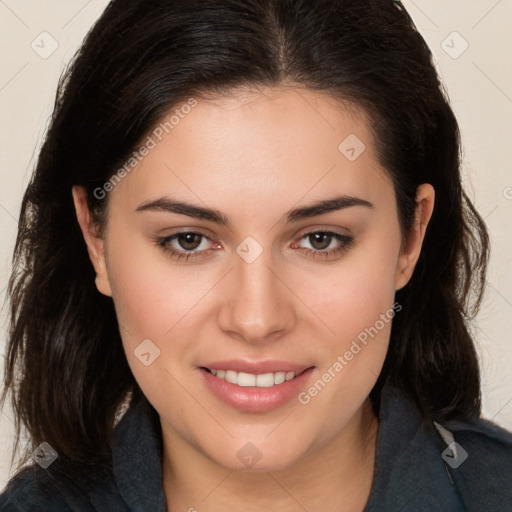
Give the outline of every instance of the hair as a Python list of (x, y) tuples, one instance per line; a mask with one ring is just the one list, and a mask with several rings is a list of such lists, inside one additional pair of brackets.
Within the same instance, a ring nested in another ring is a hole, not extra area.
[(45, 440), (62, 456), (82, 464), (108, 464), (111, 437), (120, 409), (129, 395), (142, 396), (126, 360), (112, 299), (101, 295), (95, 287), (95, 275), (75, 213), (71, 191), (73, 185), (86, 187), (89, 207), (99, 227), (104, 224), (108, 196), (101, 198), (93, 192), (106, 183), (171, 108), (190, 98), (204, 98), (248, 88), (300, 86), (361, 108), (369, 120), (379, 161), (393, 179), (400, 225), (404, 237), (414, 222), (417, 186), (429, 182), (436, 190), (435, 206), (417, 265), (410, 282), (395, 295), (403, 310), (393, 319), (388, 355), (370, 398), (378, 404), (383, 385), (394, 385), (413, 399), (424, 416), (448, 421), (481, 415), (479, 368), (469, 323), (477, 314), (484, 290), (489, 248), (486, 226), (461, 186), (461, 145), (458, 125), (427, 45), (400, 2), (386, 0), (187, 0), (113, 0), (88, 34), (60, 81), (51, 121), (30, 182), (23, 198), (8, 290), (10, 316), (2, 403), (10, 392), (17, 430), (15, 451), (19, 441), (21, 425), (28, 430), (31, 443), (24, 456)]

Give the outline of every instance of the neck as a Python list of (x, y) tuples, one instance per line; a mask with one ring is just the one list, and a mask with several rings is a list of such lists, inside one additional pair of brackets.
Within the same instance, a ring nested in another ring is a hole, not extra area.
[(194, 512), (219, 512), (227, 510), (254, 512), (266, 510), (279, 510), (285, 512), (312, 510), (362, 512), (368, 499), (373, 481), (378, 422), (368, 399), (345, 428), (334, 437), (287, 468), (274, 471), (236, 471), (222, 467), (196, 450), (174, 431), (162, 426), (164, 448), (163, 465), (163, 484), (167, 505), (167, 512), (187, 511)]

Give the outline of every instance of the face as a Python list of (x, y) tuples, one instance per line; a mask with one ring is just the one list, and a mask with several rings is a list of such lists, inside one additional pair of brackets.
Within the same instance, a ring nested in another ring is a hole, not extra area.
[(128, 362), (139, 385), (160, 416), (167, 441), (192, 447), (194, 452), (228, 468), (243, 468), (248, 456), (258, 460), (255, 467), (267, 470), (287, 467), (340, 439), (362, 408), (383, 366), (393, 317), (402, 308), (394, 300), (395, 291), (407, 284), (418, 258), (424, 231), (433, 207), (433, 189), (427, 184), (418, 189), (418, 220), (407, 239), (402, 239), (392, 181), (378, 163), (370, 130), (362, 111), (345, 109), (331, 98), (311, 91), (280, 88), (194, 101), (192, 108), (175, 107), (162, 122), (179, 109), (172, 128), (155, 127), (147, 153), (110, 192), (103, 240), (91, 235), (81, 189), (74, 188), (76, 209), (97, 274), (97, 289), (113, 298)]

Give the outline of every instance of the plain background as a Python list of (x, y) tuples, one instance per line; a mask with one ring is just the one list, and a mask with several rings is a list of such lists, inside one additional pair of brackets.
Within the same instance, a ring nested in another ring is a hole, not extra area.
[[(512, 263), (512, 230), (510, 223), (512, 212), (512, 179), (510, 151), (512, 143), (512, 71), (510, 64), (512, 0), (404, 0), (404, 4), (434, 53), (438, 69), (446, 85), (452, 105), (460, 123), (465, 153), (463, 170), (466, 189), (488, 225), (492, 242), (492, 254), (484, 303), (474, 327), (483, 374), (484, 416), (512, 430), (512, 345), (508, 320), (512, 315), (512, 277), (509, 271)], [(65, 65), (73, 55), (85, 35), (106, 6), (108, 0), (0, 0), (1, 67), (0, 72), (0, 106), (2, 114), (0, 149), (0, 301), (4, 298), (22, 195), (27, 184), (52, 110), (57, 81)], [(0, 420), (0, 490), (9, 478), (9, 457), (13, 439), (12, 417), (7, 408)], [(5, 353), (7, 311), (4, 307), (0, 321), (0, 355)], [(0, 371), (3, 372), (4, 357), (0, 357)]]

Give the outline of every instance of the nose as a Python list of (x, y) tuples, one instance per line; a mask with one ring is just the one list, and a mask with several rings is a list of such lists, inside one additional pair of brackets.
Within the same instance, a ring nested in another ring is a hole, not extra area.
[(275, 340), (294, 328), (297, 317), (295, 296), (284, 283), (284, 276), (279, 275), (279, 271), (272, 263), (265, 250), (259, 257), (250, 264), (235, 255), (234, 267), (224, 285), (227, 291), (218, 316), (219, 327), (225, 332), (231, 336), (252, 344), (259, 344)]

